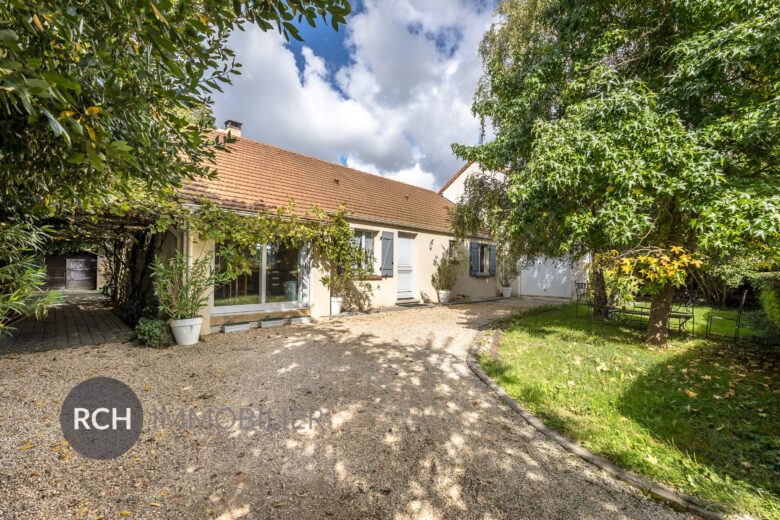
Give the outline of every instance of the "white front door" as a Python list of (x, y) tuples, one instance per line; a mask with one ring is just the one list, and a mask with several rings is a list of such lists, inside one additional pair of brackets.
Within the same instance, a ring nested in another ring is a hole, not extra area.
[(397, 299), (413, 298), (413, 268), (414, 246), (414, 238), (409, 236), (398, 235), (398, 250), (397, 273), (398, 286), (397, 295)]
[(536, 296), (543, 296), (567, 298), (571, 298), (571, 270), (567, 262), (556, 260), (538, 260), (530, 267), (522, 271), (521, 284), (521, 291), (523, 295)]

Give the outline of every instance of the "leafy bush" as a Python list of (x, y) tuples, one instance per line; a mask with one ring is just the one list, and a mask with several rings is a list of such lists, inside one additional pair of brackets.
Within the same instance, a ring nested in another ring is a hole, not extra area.
[(451, 257), (444, 252), (441, 257), (437, 256), (434, 260), (434, 272), (431, 279), (433, 287), (437, 290), (448, 291), (452, 290), (460, 274), (461, 266), (460, 259), (456, 256)]
[(145, 305), (143, 301), (132, 297), (120, 305), (116, 310), (117, 313), (124, 322), (131, 326), (138, 324), (139, 320), (145, 317), (150, 317), (154, 315), (151, 309)]
[(761, 273), (754, 276), (752, 281), (759, 290), (758, 300), (761, 305), (764, 315), (764, 324), (766, 328), (780, 336), (780, 273)]
[(509, 287), (514, 280), (518, 277), (521, 271), (519, 261), (511, 252), (508, 247), (497, 247), (497, 268), (498, 280), (502, 287)]
[(31, 315), (41, 318), (46, 314), (48, 308), (59, 303), (59, 293), (42, 290), (48, 276), (39, 256), (48, 237), (49, 228), (37, 228), (33, 225), (0, 223), (0, 334), (9, 333), (13, 328), (6, 324), (12, 320)]
[(226, 283), (230, 278), (230, 274), (217, 272), (212, 268), (211, 255), (205, 255), (189, 265), (188, 256), (179, 251), (166, 262), (156, 257), (152, 270), (154, 278), (154, 293), (158, 300), (160, 310), (167, 316), (174, 320), (198, 317), (202, 308), (208, 303), (213, 287)]
[(140, 318), (135, 328), (131, 334), (131, 339), (135, 345), (144, 345), (156, 348), (164, 348), (170, 346), (174, 341), (167, 321), (163, 320), (146, 318)]
[(760, 258), (744, 254), (734, 254), (726, 256), (720, 256), (714, 255), (708, 259), (701, 268), (690, 268), (690, 273), (703, 295), (710, 304), (721, 308), (725, 308), (729, 299), (738, 299), (742, 294), (737, 290), (747, 279), (751, 279), (758, 271), (757, 267), (761, 264)]

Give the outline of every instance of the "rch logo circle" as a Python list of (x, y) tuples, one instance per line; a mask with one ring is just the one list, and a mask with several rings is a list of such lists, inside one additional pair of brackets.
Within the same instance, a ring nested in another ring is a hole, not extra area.
[(94, 377), (79, 384), (71, 390), (62, 405), (60, 416), (60, 424), (65, 438), (73, 449), (89, 459), (106, 460), (116, 458), (128, 451), (138, 440), (143, 424), (143, 413), (140, 401), (134, 392), (126, 385), (118, 380), (106, 377)]

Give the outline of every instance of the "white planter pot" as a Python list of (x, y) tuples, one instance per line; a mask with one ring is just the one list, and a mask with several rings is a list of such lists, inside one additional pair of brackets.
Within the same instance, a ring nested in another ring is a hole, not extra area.
[(507, 298), (512, 296), (512, 288), (510, 287), (502, 287), (502, 293), (503, 297)]
[(439, 290), (437, 291), (439, 302), (442, 303), (449, 303), (451, 298), (451, 291), (447, 290)]
[(331, 297), (330, 303), (331, 307), (330, 312), (331, 316), (336, 316), (340, 314), (342, 309), (343, 297)]
[(176, 320), (171, 321), (170, 326), (174, 336), (175, 340), (178, 345), (192, 345), (198, 342), (200, 334), (201, 326), (203, 319), (202, 317)]

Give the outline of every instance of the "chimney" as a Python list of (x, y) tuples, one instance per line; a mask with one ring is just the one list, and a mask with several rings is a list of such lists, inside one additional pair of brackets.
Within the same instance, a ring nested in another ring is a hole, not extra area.
[(230, 133), (232, 137), (241, 137), (241, 133), (242, 123), (234, 120), (229, 119), (224, 122), (225, 131)]

